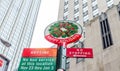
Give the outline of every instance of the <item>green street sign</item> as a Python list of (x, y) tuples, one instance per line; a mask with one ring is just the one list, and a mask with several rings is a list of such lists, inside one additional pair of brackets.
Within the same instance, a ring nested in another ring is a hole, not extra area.
[(21, 58), (21, 61), (19, 66), (18, 71), (55, 71), (56, 69), (56, 58)]

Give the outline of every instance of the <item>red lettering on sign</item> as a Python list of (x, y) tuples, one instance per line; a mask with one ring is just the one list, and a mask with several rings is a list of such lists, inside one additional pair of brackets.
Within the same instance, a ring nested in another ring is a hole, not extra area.
[(67, 54), (66, 52), (67, 57), (72, 57), (75, 58), (73, 57), (86, 58), (93, 58), (93, 53), (91, 48), (67, 48)]
[(55, 48), (24, 48), (23, 52), (22, 57), (56, 57), (57, 53), (57, 49)]
[(68, 44), (76, 41), (80, 39), (81, 37), (81, 35), (79, 34), (75, 34), (72, 36), (68, 38), (60, 39), (61, 38), (56, 38), (49, 34), (50, 35), (46, 35), (45, 38), (49, 41), (55, 44), (62, 45), (64, 44), (62, 43), (64, 43)]

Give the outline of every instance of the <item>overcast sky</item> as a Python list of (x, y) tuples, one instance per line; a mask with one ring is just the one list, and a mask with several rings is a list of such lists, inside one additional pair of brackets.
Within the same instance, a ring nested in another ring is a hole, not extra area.
[(55, 21), (57, 21), (58, 15), (59, 4), (59, 0), (41, 0), (41, 3), (39, 12), (36, 24), (33, 36), (31, 46), (29, 47), (34, 48), (39, 48), (50, 47), (54, 44), (49, 42), (44, 38), (44, 31), (47, 26)]

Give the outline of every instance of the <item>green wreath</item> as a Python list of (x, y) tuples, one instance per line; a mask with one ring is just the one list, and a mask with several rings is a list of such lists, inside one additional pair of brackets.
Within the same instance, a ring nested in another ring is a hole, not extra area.
[(49, 33), (53, 36), (59, 38), (57, 37), (61, 37), (64, 38), (69, 37), (78, 32), (78, 26), (73, 23), (67, 22), (59, 22), (57, 23), (56, 23), (51, 26), (50, 25)]

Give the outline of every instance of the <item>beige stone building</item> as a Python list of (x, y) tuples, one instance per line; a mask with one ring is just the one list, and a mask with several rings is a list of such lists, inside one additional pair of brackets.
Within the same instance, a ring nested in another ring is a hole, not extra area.
[[(68, 71), (120, 71), (120, 30), (119, 32), (120, 26), (120, 13), (119, 13), (120, 11), (118, 11), (118, 7), (116, 6), (113, 7), (105, 12), (106, 13), (101, 14), (101, 16), (99, 17), (97, 17), (89, 22), (85, 27), (86, 27), (86, 36), (85, 34), (86, 40), (85, 38), (84, 45), (85, 47), (89, 47), (93, 48), (94, 58), (90, 59), (85, 58), (85, 59), (78, 62), (77, 63), (75, 57), (74, 59), (70, 59), (70, 63), (69, 63), (70, 65), (68, 69)], [(107, 28), (106, 20), (105, 22), (106, 18), (108, 21), (108, 26)], [(105, 31), (105, 29), (108, 29), (109, 28), (110, 29)], [(104, 33), (102, 35), (102, 29)], [(102, 23), (103, 25), (100, 24)]]
[[(73, 20), (80, 24), (82, 24), (83, 28), (86, 30), (84, 36), (84, 40), (80, 41), (80, 44), (78, 44), (74, 46), (89, 48), (93, 48), (93, 52), (94, 56), (92, 59), (84, 58), (85, 59), (79, 58), (72, 58), (68, 59), (67, 66), (67, 71), (120, 71), (120, 30), (120, 5), (119, 0), (97, 0), (99, 9), (99, 14), (94, 17), (92, 11), (91, 12), (90, 7), (88, 8), (89, 16), (89, 20), (86, 22), (84, 22), (84, 18), (82, 12), (81, 13), (79, 9), (79, 18), (78, 22), (75, 20), (74, 19), (75, 14), (73, 14), (74, 12), (74, 7), (73, 5), (69, 3), (70, 2), (72, 3), (73, 0), (70, 0), (69, 1), (68, 4), (68, 10), (69, 12), (67, 16), (67, 19), (64, 19), (64, 10), (61, 10), (65, 8), (64, 7), (62, 2), (67, 0), (61, 0), (59, 12), (59, 16), (58, 19), (61, 20)], [(103, 1), (111, 1), (114, 3), (110, 6), (106, 3), (107, 6), (103, 6), (106, 4), (104, 4), (105, 2)], [(79, 2), (82, 1), (86, 1), (84, 0), (79, 0)], [(90, 2), (93, 1), (97, 1), (95, 0), (91, 0)], [(85, 0), (89, 2), (89, 0)], [(78, 1), (76, 0), (74, 0), (74, 1)], [(79, 6), (80, 9), (81, 6)], [(78, 4), (80, 5), (82, 4)], [(91, 5), (87, 5), (89, 6)]]
[(114, 5), (118, 5), (118, 4), (120, 1), (120, 0), (60, 0), (59, 13), (58, 19), (60, 20), (64, 20), (62, 19), (67, 20), (72, 20), (76, 21), (76, 22), (81, 24), (82, 25), (84, 24), (82, 23), (86, 23), (88, 22), (94, 18), (99, 15), (103, 12), (104, 12), (108, 9), (114, 6)]
[(76, 22), (77, 23), (81, 24), (81, 25), (83, 28), (83, 34), (82, 34), (83, 36), (80, 41), (83, 41), (85, 37), (85, 29), (84, 25), (86, 24), (91, 20), (100, 15), (101, 15), (102, 12), (104, 12), (109, 9), (115, 5), (119, 5), (118, 4), (120, 1), (120, 0), (60, 0), (59, 12), (58, 16), (58, 20), (72, 20)]

